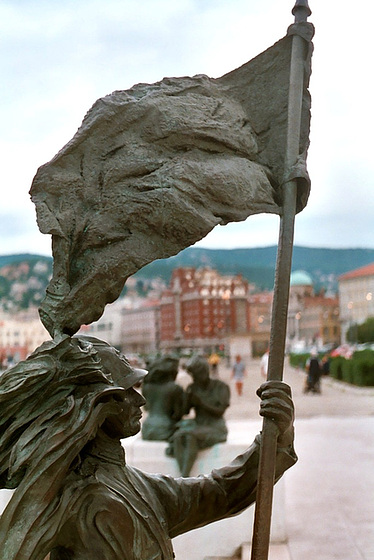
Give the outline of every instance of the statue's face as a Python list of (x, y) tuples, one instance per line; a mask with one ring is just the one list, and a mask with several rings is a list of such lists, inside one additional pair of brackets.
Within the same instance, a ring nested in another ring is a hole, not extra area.
[(125, 397), (123, 401), (123, 409), (119, 414), (108, 417), (103, 425), (103, 429), (112, 437), (122, 439), (134, 435), (139, 432), (141, 427), (140, 422), (142, 414), (140, 409), (146, 402), (142, 395), (132, 387), (134, 379), (134, 370), (127, 361), (125, 357), (112, 347), (106, 347), (98, 351), (105, 370), (110, 373), (115, 384), (125, 389)]
[(119, 414), (108, 417), (103, 425), (104, 431), (113, 438), (121, 439), (135, 435), (140, 431), (141, 426), (140, 422), (142, 415), (140, 408), (145, 405), (145, 400), (141, 394), (132, 387), (126, 390), (125, 397), (123, 403), (123, 409)]

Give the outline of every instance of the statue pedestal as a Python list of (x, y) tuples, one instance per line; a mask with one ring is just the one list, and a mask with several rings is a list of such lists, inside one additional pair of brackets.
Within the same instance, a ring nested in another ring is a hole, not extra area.
[[(207, 557), (221, 556), (230, 556), (245, 542), (251, 541), (253, 524), (254, 506), (237, 516), (214, 523), (206, 527), (189, 532), (174, 539), (173, 544), (177, 560), (202, 560)], [(250, 444), (261, 428), (261, 422), (255, 421), (233, 421), (227, 422), (229, 433), (228, 442), (200, 451), (190, 476), (210, 473), (212, 469), (224, 466), (230, 462)], [(143, 441), (140, 435), (124, 440), (128, 464), (148, 472), (157, 472), (174, 476), (180, 476), (176, 460), (165, 455), (166, 442)], [(285, 481), (284, 477), (275, 485), (271, 533), (271, 542), (276, 543), (284, 542), (286, 538), (285, 507)]]

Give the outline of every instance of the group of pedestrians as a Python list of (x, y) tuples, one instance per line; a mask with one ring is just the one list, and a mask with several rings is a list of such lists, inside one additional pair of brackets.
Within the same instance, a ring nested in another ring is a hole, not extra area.
[[(243, 392), (243, 384), (244, 378), (247, 374), (245, 365), (240, 355), (237, 355), (234, 364), (233, 364), (231, 376), (234, 380), (237, 394), (241, 396)], [(269, 357), (269, 347), (261, 358), (260, 367), (261, 376), (266, 380), (267, 376)]]
[[(237, 394), (240, 396), (243, 394), (243, 389), (244, 379), (247, 373), (245, 363), (244, 363), (240, 354), (237, 354), (231, 370), (231, 377), (234, 381)], [(218, 365), (220, 362), (220, 358), (217, 353), (214, 352), (209, 356), (208, 361), (210, 368), (211, 375), (214, 379), (218, 377)]]
[[(329, 374), (329, 360), (327, 356), (325, 356), (320, 360), (316, 351), (312, 351), (310, 356), (305, 365), (306, 375), (304, 389), (304, 393), (321, 394), (321, 376)], [(231, 377), (234, 382), (237, 395), (242, 397), (243, 390), (244, 379), (247, 374), (246, 366), (241, 355), (237, 354), (235, 360), (231, 367)], [(267, 348), (260, 361), (260, 372), (265, 381), (267, 377), (269, 358), (269, 348)], [(209, 361), (213, 376), (218, 377), (218, 362), (216, 357), (212, 358)]]
[[(235, 389), (238, 396), (242, 396), (243, 392), (244, 379), (247, 374), (246, 366), (240, 354), (235, 355), (235, 360), (231, 368), (231, 377), (233, 380), (235, 385)], [(208, 359), (208, 363), (210, 364), (210, 368), (212, 377), (218, 377), (218, 364), (220, 360), (217, 354), (213, 353)], [(261, 371), (264, 378), (266, 378), (267, 373), (268, 353), (269, 355), (268, 349), (262, 358), (261, 363)]]

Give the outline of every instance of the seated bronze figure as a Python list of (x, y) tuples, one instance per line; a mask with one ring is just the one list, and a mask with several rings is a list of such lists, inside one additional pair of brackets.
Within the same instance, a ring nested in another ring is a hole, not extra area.
[[(179, 534), (240, 512), (255, 500), (260, 435), (245, 452), (229, 465), (199, 478), (173, 478), (169, 476), (149, 474), (127, 465), (121, 440), (140, 431), (141, 408), (146, 400), (133, 388), (145, 375), (146, 371), (133, 369), (124, 357), (109, 345), (96, 339), (63, 335), (59, 339), (46, 342), (26, 360), (4, 373), (0, 379), (0, 482), (2, 488), (17, 488), (0, 519), (0, 549), (5, 560), (43, 560), (50, 553), (51, 560), (171, 560), (173, 556), (171, 539)], [(260, 414), (274, 419), (279, 431), (276, 473), (276, 480), (297, 460), (293, 448), (293, 406), (289, 387), (281, 382), (267, 382), (260, 387), (258, 394), (262, 400)]]
[(187, 388), (186, 392), (185, 415), (193, 409), (196, 417), (183, 420), (179, 423), (178, 427), (171, 439), (169, 454), (176, 457), (182, 476), (188, 476), (195, 461), (199, 450), (210, 447), (217, 443), (226, 442), (228, 431), (223, 415), (230, 402), (230, 389), (226, 383), (217, 379), (211, 379), (209, 373), (209, 363), (202, 357), (196, 356), (187, 363), (186, 370), (192, 376), (193, 382)]
[(167, 441), (175, 431), (177, 422), (182, 418), (184, 411), (184, 392), (181, 386), (175, 382), (178, 372), (179, 359), (171, 355), (165, 355), (151, 361), (148, 366), (148, 374), (144, 379), (142, 389), (142, 393), (146, 400), (145, 408), (148, 414), (145, 420), (142, 424), (142, 438), (145, 440)]

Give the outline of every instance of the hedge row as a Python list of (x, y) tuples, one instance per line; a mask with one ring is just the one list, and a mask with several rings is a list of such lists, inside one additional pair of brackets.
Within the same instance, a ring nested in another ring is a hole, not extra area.
[[(356, 351), (350, 359), (339, 356), (330, 359), (330, 376), (336, 379), (358, 386), (374, 386), (374, 351), (368, 349), (360, 351)], [(289, 356), (290, 365), (294, 367), (299, 367), (305, 369), (306, 362), (310, 356), (310, 354), (291, 354)]]
[(330, 366), (330, 375), (334, 378), (358, 386), (374, 386), (374, 352), (371, 350), (355, 351), (351, 359), (347, 359), (339, 356), (331, 359)]
[(290, 353), (289, 356), (289, 362), (292, 367), (298, 367), (302, 369), (305, 369), (306, 363), (310, 356), (310, 353)]

